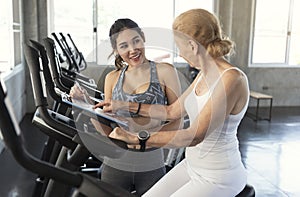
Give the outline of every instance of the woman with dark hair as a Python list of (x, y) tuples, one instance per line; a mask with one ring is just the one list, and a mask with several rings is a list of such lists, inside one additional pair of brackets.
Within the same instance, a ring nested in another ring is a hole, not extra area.
[[(181, 92), (180, 85), (176, 70), (171, 64), (161, 62), (159, 63), (147, 59), (145, 55), (145, 35), (139, 26), (133, 20), (126, 18), (115, 20), (115, 23), (111, 26), (109, 34), (111, 45), (113, 49), (112, 55), (115, 55), (115, 67), (117, 68), (106, 75), (104, 89), (105, 99), (109, 99), (147, 104), (156, 104), (167, 105), (173, 103), (178, 97)], [(129, 149), (123, 157), (118, 159), (104, 158), (101, 171), (101, 180), (126, 189), (130, 191), (135, 190), (139, 197), (161, 178), (165, 173), (163, 149), (157, 149), (142, 153), (138, 150), (145, 147), (134, 146), (129, 146)], [(164, 128), (164, 130), (175, 129), (179, 129), (182, 124), (181, 118), (173, 121), (169, 121), (167, 125), (165, 121), (139, 116), (137, 111), (128, 113), (128, 111), (118, 111), (117, 114), (127, 117), (130, 122), (130, 132), (136, 132), (145, 129), (156, 131)], [(92, 122), (97, 130), (105, 135), (109, 135), (112, 130), (110, 127), (101, 124), (96, 120), (92, 118)], [(74, 98), (81, 97), (81, 92), (75, 85), (71, 91), (70, 95)]]

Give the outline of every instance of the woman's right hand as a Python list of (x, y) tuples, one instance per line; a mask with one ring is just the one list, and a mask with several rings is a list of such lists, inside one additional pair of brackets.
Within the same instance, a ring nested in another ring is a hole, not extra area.
[(69, 94), (73, 101), (73, 99), (79, 100), (86, 101), (89, 96), (86, 90), (78, 85), (79, 84), (75, 84), (71, 89)]
[[(128, 102), (125, 102), (116, 100), (112, 100), (108, 99), (110, 100), (105, 100), (100, 102), (95, 105), (94, 106), (94, 110), (95, 108), (99, 108), (103, 107), (104, 112), (115, 112), (121, 109), (126, 110), (126, 106), (129, 106), (128, 105)], [(127, 107), (127, 111), (128, 109), (128, 107)]]

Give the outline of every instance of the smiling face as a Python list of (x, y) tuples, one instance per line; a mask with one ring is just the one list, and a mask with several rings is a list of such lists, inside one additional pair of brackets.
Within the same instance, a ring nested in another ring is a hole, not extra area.
[(146, 59), (145, 56), (144, 40), (142, 36), (138, 32), (133, 29), (125, 29), (119, 33), (117, 38), (116, 41), (116, 51), (126, 63), (130, 66), (137, 66), (145, 62)]

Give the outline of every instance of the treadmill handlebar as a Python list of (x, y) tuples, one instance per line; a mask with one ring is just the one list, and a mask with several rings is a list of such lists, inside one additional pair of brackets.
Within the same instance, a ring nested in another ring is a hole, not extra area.
[(24, 142), (23, 140), (21, 131), (18, 124), (16, 122), (14, 114), (12, 113), (11, 106), (8, 101), (8, 97), (6, 95), (5, 87), (1, 81), (0, 86), (0, 112), (2, 116), (0, 120), (0, 127), (3, 138), (6, 145), (11, 151), (14, 157), (20, 165), (21, 165), (26, 169), (43, 177), (47, 177), (59, 182), (75, 187), (76, 191), (87, 196), (92, 197), (97, 196), (112, 197), (123, 196), (127, 197), (134, 196), (127, 191), (122, 189), (100, 181), (88, 176), (78, 172), (72, 172), (68, 170), (54, 166), (54, 165), (41, 160), (36, 158), (29, 153), (24, 146)]

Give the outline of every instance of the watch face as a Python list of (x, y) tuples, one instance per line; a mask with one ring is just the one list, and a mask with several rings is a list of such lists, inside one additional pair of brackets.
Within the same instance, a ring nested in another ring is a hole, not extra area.
[(148, 131), (143, 130), (141, 131), (140, 131), (138, 135), (139, 139), (143, 140), (148, 138), (150, 135)]

